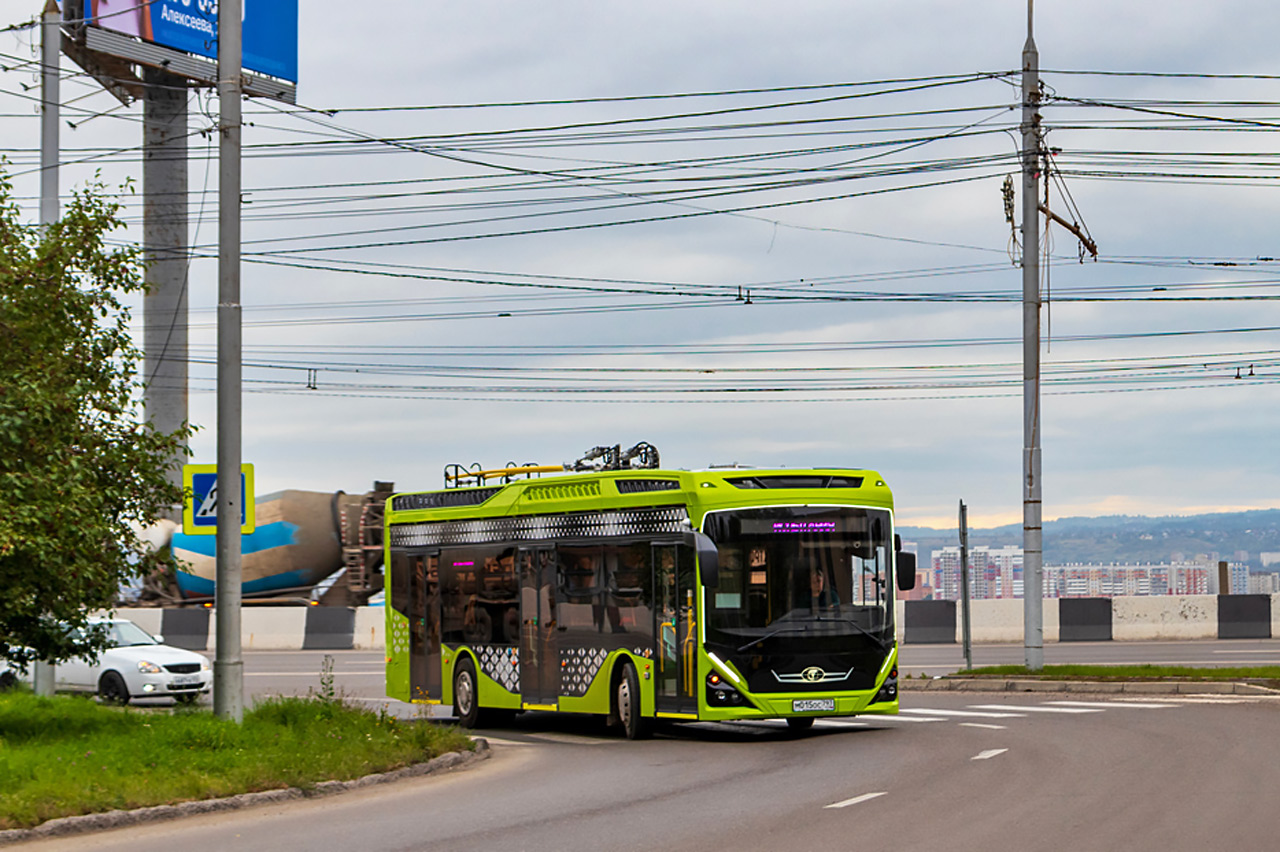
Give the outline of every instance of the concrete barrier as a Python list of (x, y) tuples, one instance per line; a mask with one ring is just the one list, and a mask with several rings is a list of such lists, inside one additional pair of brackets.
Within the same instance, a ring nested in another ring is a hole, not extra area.
[(1271, 595), (1257, 594), (1255, 595), (1220, 595), (1218, 599), (1218, 638), (1228, 639), (1255, 638), (1272, 638), (1271, 619)]
[(1060, 641), (1110, 641), (1113, 637), (1113, 613), (1112, 600), (1108, 598), (1065, 598), (1057, 601), (1060, 625)]
[(358, 650), (383, 650), (385, 646), (385, 607), (361, 607), (355, 610), (355, 621), (353, 635), (353, 647)]
[(1218, 621), (1218, 601), (1216, 596), (1201, 595), (1197, 596), (1178, 596), (1124, 597), (1112, 599), (1113, 617), (1113, 638), (1117, 640), (1147, 640), (1213, 639), (1217, 637)]
[(306, 632), (306, 618), (310, 607), (242, 607), (241, 622), (242, 648), (257, 650), (302, 650)]
[[(1280, 594), (1236, 596), (1160, 596), (1105, 599), (1046, 599), (1043, 608), (1044, 642), (1126, 640), (1135, 641), (1280, 637)], [(242, 647), (247, 650), (383, 650), (385, 646), (385, 607), (260, 607), (252, 606), (242, 609)], [(168, 609), (140, 608), (116, 610), (116, 616), (131, 619), (150, 632), (163, 634), (168, 643), (193, 650), (214, 650), (215, 630), (213, 610), (202, 608)], [(959, 607), (956, 601), (898, 601), (895, 610), (898, 639), (905, 644), (952, 644), (962, 641)], [(1021, 599), (971, 601), (971, 638), (975, 644), (999, 643), (1020, 644), (1024, 639), (1023, 623), (1024, 603)]]
[(172, 609), (162, 610), (161, 625), (160, 631), (166, 644), (189, 650), (202, 651), (212, 645), (210, 633), (214, 621), (210, 618), (211, 609), (200, 608)]
[(904, 642), (911, 644), (948, 644), (956, 642), (957, 632), (956, 602), (944, 600), (905, 601)]
[(306, 607), (305, 633), (302, 648), (306, 650), (348, 650), (353, 648), (354, 642), (355, 609), (346, 607), (318, 607)]

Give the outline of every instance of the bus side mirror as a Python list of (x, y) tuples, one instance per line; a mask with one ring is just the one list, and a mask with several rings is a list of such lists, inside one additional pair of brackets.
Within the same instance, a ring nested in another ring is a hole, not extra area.
[(914, 589), (916, 584), (916, 555), (909, 552), (897, 552), (896, 556), (897, 574), (897, 585), (899, 590), (906, 591)]
[(719, 565), (718, 556), (718, 550), (714, 542), (707, 536), (700, 532), (694, 532), (694, 537), (697, 559), (701, 578), (703, 586), (718, 586)]

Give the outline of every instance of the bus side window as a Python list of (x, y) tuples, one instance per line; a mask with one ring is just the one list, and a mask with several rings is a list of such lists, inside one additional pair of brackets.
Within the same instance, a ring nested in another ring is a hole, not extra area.
[(410, 618), (410, 584), (412, 568), (407, 554), (403, 551), (393, 550), (391, 554), (391, 605), (394, 610)]

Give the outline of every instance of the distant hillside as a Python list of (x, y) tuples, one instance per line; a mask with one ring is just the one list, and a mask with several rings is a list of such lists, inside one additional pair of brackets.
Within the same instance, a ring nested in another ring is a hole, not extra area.
[[(1260, 568), (1259, 552), (1280, 552), (1280, 508), (1244, 512), (1162, 517), (1128, 516), (1076, 517), (1047, 522), (1044, 527), (1045, 564), (1080, 563), (1133, 563), (1166, 562), (1179, 554), (1188, 559), (1200, 554), (1218, 553), (1221, 559), (1234, 560), (1237, 551), (1248, 552), (1250, 566)], [(941, 530), (922, 527), (902, 527), (898, 530), (904, 539), (918, 542), (922, 557), (926, 558), (934, 549), (959, 544), (956, 530)], [(1020, 523), (989, 529), (970, 529), (970, 546), (1022, 546), (1022, 531)]]

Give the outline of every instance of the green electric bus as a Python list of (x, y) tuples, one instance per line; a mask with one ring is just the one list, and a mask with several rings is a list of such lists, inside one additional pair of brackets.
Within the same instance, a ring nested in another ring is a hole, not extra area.
[(809, 728), (816, 717), (898, 712), (894, 588), (909, 590), (915, 583), (915, 555), (900, 552), (890, 490), (875, 471), (847, 469), (660, 469), (653, 448), (642, 444), (624, 453), (618, 447), (598, 448), (574, 465), (509, 467), (496, 470), (447, 470), (444, 490), (392, 495), (385, 512), (387, 695), (403, 701), (451, 705), (462, 726), (475, 727), (527, 710), (602, 714), (632, 739), (649, 734), (656, 720), (715, 721), (782, 718), (795, 729)]

